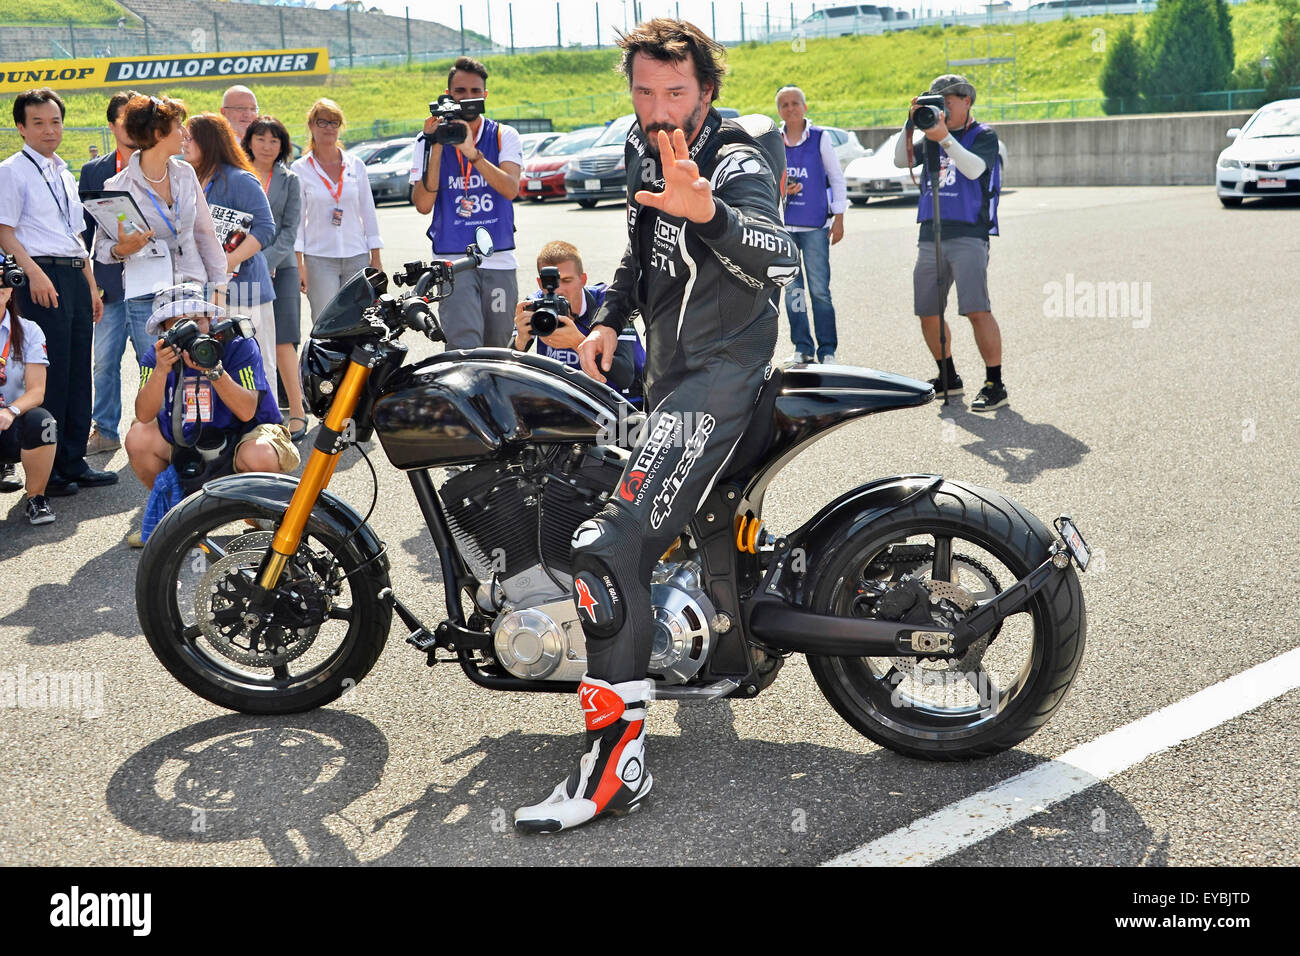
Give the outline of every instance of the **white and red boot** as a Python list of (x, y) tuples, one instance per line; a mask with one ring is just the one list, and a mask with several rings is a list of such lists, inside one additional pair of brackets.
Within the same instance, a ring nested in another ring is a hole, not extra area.
[(579, 686), (579, 698), (586, 722), (585, 749), (576, 769), (541, 803), (515, 811), (515, 827), (526, 832), (553, 832), (581, 825), (603, 814), (623, 815), (637, 808), (651, 790), (653, 780), (645, 765), (645, 722), (647, 701), (653, 688), (653, 680), (645, 679), (613, 685), (587, 675)]

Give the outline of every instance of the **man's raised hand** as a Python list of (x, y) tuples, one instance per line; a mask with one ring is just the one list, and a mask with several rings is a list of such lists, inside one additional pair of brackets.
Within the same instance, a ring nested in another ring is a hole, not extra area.
[(664, 193), (655, 193), (645, 190), (638, 191), (634, 197), (638, 203), (658, 209), (670, 216), (685, 218), (696, 223), (708, 223), (715, 214), (711, 187), (708, 180), (700, 176), (697, 164), (691, 160), (683, 131), (677, 128), (671, 139), (663, 129), (656, 132), (665, 185)]

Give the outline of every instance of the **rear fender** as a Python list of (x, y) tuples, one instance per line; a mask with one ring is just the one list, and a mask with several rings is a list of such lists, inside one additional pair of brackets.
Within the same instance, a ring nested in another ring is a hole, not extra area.
[(807, 522), (786, 538), (785, 545), (771, 565), (762, 589), (763, 593), (782, 596), (793, 603), (803, 605), (810, 585), (818, 579), (819, 569), (846, 541), (873, 522), (937, 488), (943, 481), (942, 475), (912, 474), (879, 479), (850, 490), (825, 506)]
[[(367, 566), (367, 573), (386, 584), (389, 565), (385, 553), (385, 545), (350, 505), (327, 491), (322, 491), (312, 511), (312, 521), (324, 525), (346, 543), (346, 551), (349, 561), (345, 571), (349, 574), (363, 563), (374, 562)], [(245, 473), (231, 475), (206, 483), (200, 493), (221, 499), (239, 501), (249, 505), (278, 522), (298, 487), (298, 479), (292, 476), (266, 473)]]

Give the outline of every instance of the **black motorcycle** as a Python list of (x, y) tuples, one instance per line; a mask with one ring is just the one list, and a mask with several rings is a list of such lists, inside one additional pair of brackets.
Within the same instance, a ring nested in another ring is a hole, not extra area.
[[(294, 713), (327, 704), (368, 674), (385, 644), (395, 612), (428, 662), (454, 661), (474, 683), (493, 690), (574, 692), (587, 667), (584, 637), (572, 596), (571, 538), (576, 528), (601, 510), (617, 486), (644, 418), (611, 389), (551, 359), (495, 348), (445, 352), (407, 366), (400, 336), (407, 329), (442, 338), (430, 305), (449, 294), (458, 272), (476, 267), (492, 248), (483, 232), (457, 262), (412, 263), (393, 279), (414, 289), (390, 296), (387, 276), (371, 268), (357, 274), (318, 318), (301, 359), (304, 396), (323, 422), (301, 477), (243, 473), (213, 481), (170, 512), (148, 540), (137, 575), (136, 595), (142, 629), (158, 658), (177, 679), (208, 701), (250, 714)], [(1014, 746), (1043, 725), (1061, 703), (1080, 665), (1087, 631), (1083, 597), (1074, 565), (1086, 570), (1089, 549), (1067, 516), (1056, 521), (1059, 538), (1019, 505), (997, 492), (928, 474), (899, 475), (867, 482), (829, 502), (801, 527), (781, 536), (763, 525), (764, 492), (783, 466), (819, 438), (860, 416), (932, 402), (934, 389), (919, 381), (867, 369), (819, 365), (770, 372), (749, 428), (695, 517), (657, 564), (651, 582), (656, 635), (649, 669), (658, 699), (749, 698), (770, 687), (790, 653), (803, 653), (823, 694), (850, 725), (887, 748), (929, 760), (986, 756)], [(446, 618), (427, 629), (390, 586), (385, 545), (354, 509), (325, 489), (345, 447), (366, 443), (375, 432), (390, 463), (406, 472), (438, 555), (446, 596)], [(447, 469), (436, 489), (430, 469)]]

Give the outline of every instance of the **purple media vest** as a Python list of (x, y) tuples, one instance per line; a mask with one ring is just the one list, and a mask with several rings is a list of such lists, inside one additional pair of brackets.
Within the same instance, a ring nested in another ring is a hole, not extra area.
[[(941, 154), (939, 176), (940, 213), (943, 219), (973, 224), (979, 224), (985, 200), (981, 177), (970, 179), (960, 174), (956, 166), (940, 146)], [(1001, 160), (999, 156), (989, 178), (988, 217), (990, 235), (998, 235), (997, 205), (1001, 181)], [(917, 223), (928, 221), (933, 217), (933, 202), (931, 197), (929, 173), (924, 173), (921, 178), (921, 193), (918, 203)], [(983, 123), (977, 123), (970, 126), (959, 139), (960, 145), (969, 150), (978, 134), (987, 128)]]
[(820, 228), (825, 226), (829, 212), (828, 180), (820, 152), (823, 129), (810, 125), (807, 138), (798, 146), (786, 146), (787, 181), (799, 182), (803, 187), (797, 194), (786, 197), (784, 224)]
[[(463, 255), (467, 247), (475, 243), (475, 229), (482, 226), (491, 235), (495, 252), (515, 249), (513, 204), (489, 185), (482, 175), (468, 163), (454, 146), (444, 146), (440, 166), (440, 182), (434, 205), (432, 222), (426, 235), (432, 240), (434, 255), (449, 257)], [(499, 124), (485, 117), (478, 145), (485, 158), (495, 165), (499, 164), (500, 150)], [(469, 216), (458, 215), (458, 208), (468, 208)]]

